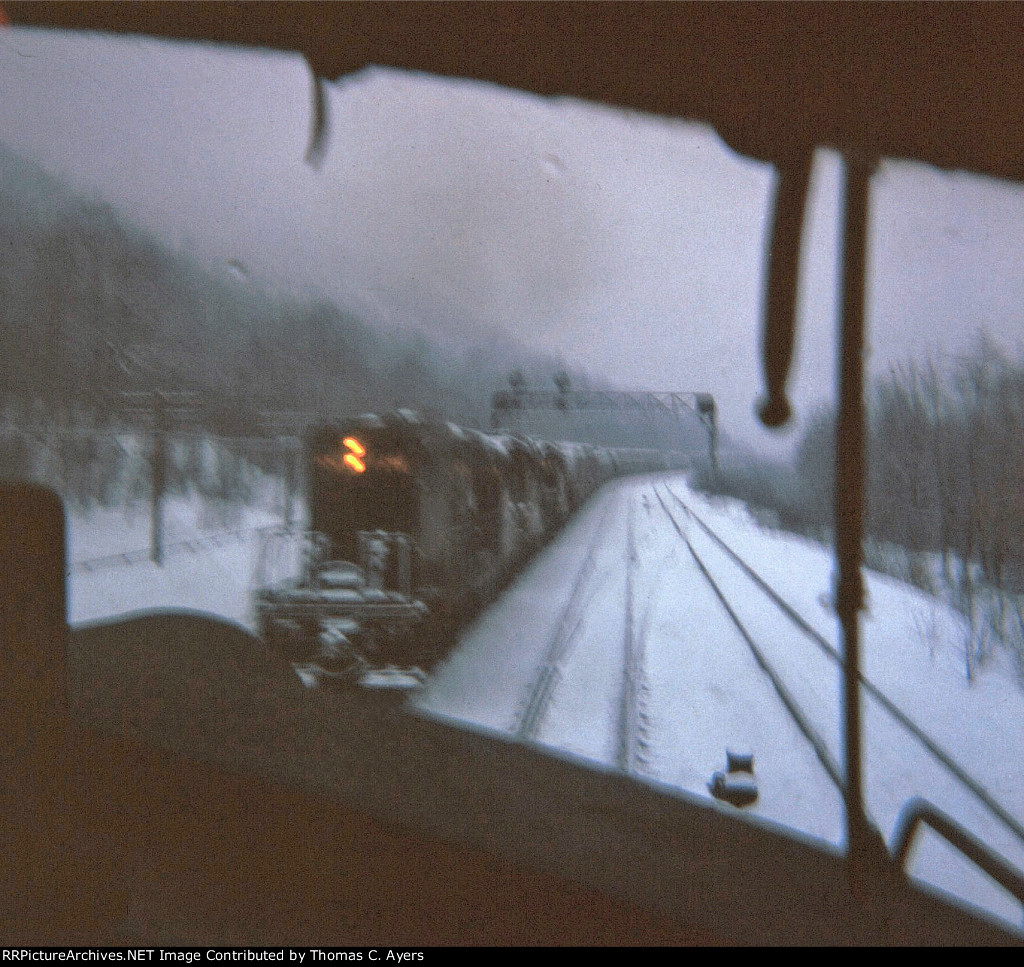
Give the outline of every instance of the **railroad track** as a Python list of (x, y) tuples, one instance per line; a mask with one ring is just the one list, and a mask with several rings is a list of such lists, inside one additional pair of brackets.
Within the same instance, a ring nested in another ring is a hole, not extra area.
[(619, 735), (617, 763), (620, 770), (628, 774), (643, 774), (649, 762), (648, 752), (650, 740), (647, 734), (648, 716), (645, 710), (645, 701), (649, 691), (645, 674), (645, 643), (650, 603), (649, 598), (642, 612), (638, 607), (637, 573), (640, 563), (636, 539), (636, 500), (631, 498), (628, 507), (628, 517), (626, 551), (626, 604), (624, 614), (624, 646), (623, 679), (619, 721)]
[[(751, 588), (787, 619), (792, 628), (838, 668), (842, 667), (842, 657), (837, 648), (822, 635), (721, 537), (693, 508), (668, 486), (663, 485), (668, 498), (720, 552), (718, 559), (729, 563), (746, 581)], [(861, 672), (859, 679), (866, 694), (911, 737), (957, 782), (966, 789), (1019, 840), (1024, 844), (1024, 825), (1006, 810), (978, 780), (967, 772), (948, 752), (874, 683)], [(748, 644), (757, 650), (757, 645), (749, 635), (712, 574), (718, 567), (708, 569), (707, 554), (700, 555), (661, 495), (656, 491), (665, 512), (707, 579), (711, 582), (723, 605), (740, 628)], [(842, 787), (842, 776), (824, 738), (808, 724), (806, 734), (832, 778)], [(764, 655), (762, 666), (773, 680), (777, 677), (781, 686), (789, 695), (788, 701), (780, 690), (783, 701), (799, 723), (807, 717), (778, 674)]]
[[(519, 652), (491, 648), (477, 645), (491, 663), (509, 660), (508, 688), (474, 705), (467, 719), (594, 762), (645, 782), (699, 796), (710, 794), (758, 817), (842, 847), (844, 782), (839, 654), (807, 618), (825, 627), (820, 613), (799, 611), (747, 563), (723, 537), (730, 534), (667, 478), (618, 487), (594, 513), (597, 524), (576, 541), (561, 570), (547, 568), (542, 582), (528, 582), (502, 622), (517, 628), (535, 600), (537, 635)], [(915, 878), (1016, 919), (993, 885), (980, 883), (986, 873), (1013, 896), (1020, 896), (1020, 823), (868, 678), (863, 675), (866, 741), (871, 740), (868, 806), (900, 864)], [(938, 837), (929, 835), (911, 868), (906, 861), (907, 819), (922, 794), (978, 842), (974, 855), (948, 840), (985, 873), (965, 869)], [(818, 567), (820, 554), (793, 557), (793, 567)], [(479, 669), (469, 664), (460, 672), (471, 687)], [(998, 855), (1007, 857), (1002, 879), (992, 874)]]
[(525, 703), (512, 731), (520, 741), (537, 741), (559, 687), (570, 673), (566, 668), (574, 657), (584, 661), (587, 656), (576, 654), (584, 636), (588, 609), (598, 595), (624, 580), (625, 604), (619, 638), (621, 645), (621, 673), (616, 708), (612, 715), (614, 763), (623, 772), (633, 775), (645, 775), (650, 745), (649, 722), (645, 707), (648, 689), (645, 672), (645, 642), (651, 595), (642, 600), (643, 583), (638, 576), (643, 563), (637, 546), (637, 511), (635, 498), (629, 497), (625, 506), (627, 523), (622, 573), (606, 565), (599, 569), (596, 560), (606, 523), (621, 506), (621, 500), (610, 500), (595, 533), (595, 540), (574, 579), (569, 597), (558, 622), (544, 661), (539, 667)]
[[(657, 488), (655, 494), (672, 527), (683, 542), (701, 574), (707, 581), (741, 637), (768, 679), (789, 714), (811, 746), (815, 754), (831, 780), (842, 793), (844, 786), (844, 778), (838, 763), (832, 754), (825, 739), (811, 721), (783, 677), (732, 606), (720, 584), (710, 572), (704, 559), (697, 551), (674, 513)], [(670, 496), (674, 496), (666, 485), (665, 490)]]
[[(564, 672), (565, 665), (575, 649), (587, 607), (603, 583), (601, 576), (594, 580), (597, 554), (600, 542), (595, 537), (573, 581), (568, 599), (557, 624), (544, 660), (539, 667), (525, 703), (510, 731), (521, 741), (535, 741), (548, 710), (556, 687)], [(617, 501), (609, 501), (595, 532), (598, 536), (603, 530)]]

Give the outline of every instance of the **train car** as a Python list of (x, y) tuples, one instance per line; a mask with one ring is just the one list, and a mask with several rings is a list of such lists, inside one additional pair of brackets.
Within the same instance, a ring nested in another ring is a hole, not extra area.
[[(390, 680), (414, 684), (422, 679), (422, 668), (442, 653), (462, 623), (479, 609), (601, 483), (615, 475), (677, 466), (681, 458), (656, 451), (629, 451), (541, 441), (517, 434), (489, 434), (447, 423), (424, 420), (411, 410), (384, 415), (370, 414), (313, 428), (306, 441), (310, 530), (269, 535), (260, 560), (254, 604), (261, 637), (299, 663), (312, 659), (341, 678), (391, 672)], [(291, 575), (271, 574), (267, 563), (283, 557), (291, 564)], [(269, 552), (273, 542), (291, 547), (287, 554)]]

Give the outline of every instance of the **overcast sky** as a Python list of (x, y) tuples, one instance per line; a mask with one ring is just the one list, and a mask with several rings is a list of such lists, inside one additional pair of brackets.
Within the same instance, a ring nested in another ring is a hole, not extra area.
[[(770, 167), (733, 155), (708, 128), (576, 101), (547, 99), (482, 84), (373, 68), (341, 80), (331, 91), (329, 149), (319, 171), (304, 164), (310, 126), (310, 78), (298, 56), (122, 37), (0, 29), (0, 140), (222, 271), (239, 261), (261, 285), (323, 292), (375, 324), (411, 326), (457, 341), (501, 328), (625, 388), (711, 391), (719, 401), (725, 431), (773, 447), (780, 439), (757, 429), (752, 406), (761, 391), (758, 356), (765, 231), (774, 175)], [(960, 352), (982, 328), (1015, 351), (1024, 327), (1024, 187), (902, 162), (887, 162), (873, 180), (869, 366), (875, 372), (930, 350)], [(798, 352), (792, 385), (800, 412), (830, 393), (834, 376), (835, 274), (842, 168), (834, 153), (818, 152), (804, 252)]]

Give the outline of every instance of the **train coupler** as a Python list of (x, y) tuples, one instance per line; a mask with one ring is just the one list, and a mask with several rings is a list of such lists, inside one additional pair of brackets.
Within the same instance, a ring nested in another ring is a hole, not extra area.
[(317, 637), (319, 652), (315, 658), (301, 662), (293, 662), (292, 667), (307, 688), (319, 687), (331, 682), (350, 685), (371, 691), (414, 691), (422, 688), (426, 681), (426, 673), (417, 666), (402, 667), (392, 664), (383, 665), (374, 661), (374, 656), (360, 645), (360, 635), (363, 630), (358, 620), (344, 619), (323, 620)]

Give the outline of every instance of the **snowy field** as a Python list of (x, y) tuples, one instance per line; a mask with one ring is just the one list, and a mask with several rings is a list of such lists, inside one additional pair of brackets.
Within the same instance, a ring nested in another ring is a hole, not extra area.
[[(87, 514), (71, 514), (68, 521), (69, 617), (73, 625), (157, 608), (184, 608), (217, 615), (251, 627), (251, 584), (260, 528), (281, 525), (281, 513), (259, 506), (219, 505), (192, 497), (167, 499), (164, 509), (165, 563), (160, 567), (145, 558), (150, 545), (150, 516), (148, 503), (113, 509), (94, 508)], [(103, 559), (123, 552), (129, 556), (124, 562)]]
[[(759, 799), (743, 810), (812, 839), (842, 844), (843, 814), (840, 792), (696, 563), (695, 554), (718, 583), (738, 619), (773, 667), (836, 763), (842, 763), (839, 668), (760, 595), (683, 509), (680, 500), (712, 528), (812, 626), (834, 644), (837, 624), (828, 606), (832, 557), (820, 544), (761, 529), (737, 502), (708, 501), (689, 491), (680, 476), (623, 480), (602, 490), (469, 631), (417, 700), (422, 711), (475, 728), (516, 736), (601, 768), (622, 769), (665, 790), (684, 790), (728, 810), (708, 793), (712, 773), (725, 768), (726, 749), (752, 751)], [(1009, 661), (992, 660), (969, 685), (963, 674), (964, 625), (960, 617), (933, 598), (890, 578), (869, 573), (862, 662), (864, 674), (1020, 823), (1024, 821), (1024, 697)], [(105, 511), (69, 518), (69, 608), (73, 625), (154, 608), (189, 608), (250, 625), (250, 595), (258, 528), (281, 523), (280, 513), (256, 508), (214, 508), (196, 501), (174, 500), (167, 507), (166, 541), (174, 547), (162, 568), (147, 562), (85, 570), (75, 564), (107, 554), (148, 547), (148, 509)], [(871, 697), (864, 704), (867, 811), (890, 843), (899, 809), (915, 794), (931, 800), (1018, 869), (1024, 869), (1024, 844)], [(934, 835), (925, 832), (912, 859), (913, 875), (1022, 928), (1021, 905)], [(693, 546), (693, 554), (672, 526), (666, 505)], [(221, 546), (182, 544), (223, 534)]]

